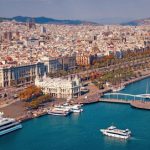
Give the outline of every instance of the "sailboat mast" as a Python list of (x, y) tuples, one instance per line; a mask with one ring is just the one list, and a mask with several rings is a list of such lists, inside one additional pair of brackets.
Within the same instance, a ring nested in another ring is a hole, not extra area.
[(147, 81), (146, 93), (147, 95), (148, 93), (148, 83)]

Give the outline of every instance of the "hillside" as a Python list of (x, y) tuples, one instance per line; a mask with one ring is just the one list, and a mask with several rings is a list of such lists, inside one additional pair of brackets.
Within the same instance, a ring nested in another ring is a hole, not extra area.
[(150, 25), (150, 18), (146, 18), (144, 19), (134, 20), (129, 22), (123, 23), (121, 24), (124, 25), (129, 25), (133, 26), (146, 25)]
[(35, 23), (44, 24), (69, 24), (73, 25), (86, 24), (98, 24), (94, 22), (83, 21), (79, 20), (60, 20), (51, 18), (41, 17), (37, 17), (33, 18), (29, 17), (18, 16), (11, 18), (2, 18), (1, 16), (0, 21), (9, 20), (14, 20), (18, 22), (27, 22), (29, 20), (34, 20)]

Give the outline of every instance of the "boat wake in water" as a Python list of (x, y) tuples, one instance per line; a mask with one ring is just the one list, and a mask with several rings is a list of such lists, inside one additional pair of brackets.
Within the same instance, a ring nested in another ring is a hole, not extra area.
[(140, 141), (144, 141), (146, 139), (142, 139), (134, 137), (130, 137), (130, 140)]

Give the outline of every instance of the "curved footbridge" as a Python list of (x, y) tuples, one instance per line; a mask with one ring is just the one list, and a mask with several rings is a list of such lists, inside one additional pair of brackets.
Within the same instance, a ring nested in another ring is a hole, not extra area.
[[(127, 99), (127, 97), (133, 97), (133, 100), (136, 100), (136, 98), (141, 98), (141, 101), (143, 98), (145, 98), (146, 95), (148, 95), (148, 94), (139, 94), (140, 95), (126, 94), (126, 93), (105, 93), (104, 96), (109, 96), (110, 99), (110, 96), (116, 96), (116, 99), (118, 99), (119, 96), (124, 96), (126, 100)], [(150, 94), (149, 95), (150, 95)]]
[(129, 100), (127, 101), (128, 100), (116, 99), (110, 99), (104, 98), (100, 98), (100, 102), (114, 103), (119, 103), (126, 104), (130, 104), (131, 103), (131, 99), (129, 102)]
[[(112, 103), (127, 104), (131, 105), (133, 107), (141, 109), (145, 109), (150, 110), (150, 101), (144, 101), (145, 96), (148, 96), (145, 94), (135, 95), (131, 94), (121, 93), (107, 93), (103, 95), (108, 96), (109, 96), (110, 97), (109, 98), (100, 98), (99, 102), (100, 101), (101, 102)], [(131, 100), (124, 99), (120, 99), (117, 97), (121, 96), (119, 95), (127, 97), (128, 96), (129, 96), (134, 98)], [(110, 98), (111, 95), (116, 95), (117, 98)], [(140, 100), (136, 100), (136, 98), (140, 98)]]

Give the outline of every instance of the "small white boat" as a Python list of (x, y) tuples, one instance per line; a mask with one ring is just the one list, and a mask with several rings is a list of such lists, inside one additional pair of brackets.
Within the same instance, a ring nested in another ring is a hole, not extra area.
[(71, 109), (67, 106), (60, 105), (53, 107), (58, 110), (67, 111), (69, 112), (70, 110)]
[(117, 138), (124, 139), (128, 139), (131, 135), (131, 131), (128, 129), (123, 130), (119, 129), (118, 130), (115, 126), (111, 126), (106, 129), (100, 129), (100, 130), (104, 135)]
[(71, 109), (72, 112), (74, 113), (78, 113), (83, 112), (83, 109), (76, 106), (73, 106)]
[(79, 113), (83, 111), (83, 108), (82, 110), (80, 105), (67, 105), (69, 106), (64, 106), (64, 109), (67, 109), (74, 113)]
[(75, 106), (80, 108), (84, 105), (82, 104), (78, 104), (70, 105), (69, 103), (65, 103), (62, 105), (60, 105), (60, 107), (67, 106)]
[(121, 86), (117, 87), (113, 87), (112, 90), (113, 92), (117, 92), (122, 90), (125, 89), (125, 86)]
[[(65, 112), (74, 113), (79, 113), (83, 111), (84, 110), (80, 107), (83, 106), (79, 104), (71, 105), (68, 103), (63, 103), (65, 104), (55, 106), (53, 110), (47, 112), (49, 113), (47, 114), (60, 115), (60, 113), (58, 113), (58, 111), (63, 112), (64, 112), (67, 113)], [(66, 115), (63, 113), (62, 113), (62, 115)]]

